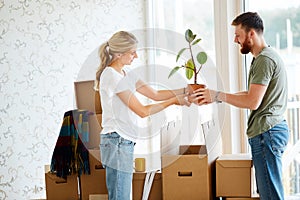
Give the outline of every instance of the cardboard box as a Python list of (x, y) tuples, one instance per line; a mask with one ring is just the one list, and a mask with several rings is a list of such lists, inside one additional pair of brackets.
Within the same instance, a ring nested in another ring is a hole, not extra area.
[(90, 81), (86, 81), (74, 82), (75, 93), (76, 105), (78, 109), (92, 111), (90, 112), (96, 113), (89, 117), (89, 141), (84, 143), (89, 149), (98, 148), (99, 148), (100, 140), (100, 133), (102, 129), (101, 125), (102, 123), (102, 112), (99, 92), (93, 89), (94, 85), (94, 80), (88, 80)]
[(74, 200), (79, 199), (79, 197), (77, 175), (71, 175), (67, 176), (67, 180), (56, 176), (56, 174), (48, 172), (49, 173), (45, 173), (46, 191), (47, 200)]
[[(85, 135), (82, 139), (83, 144), (85, 145), (87, 149), (92, 149), (99, 148), (100, 142), (100, 133), (102, 129), (101, 125), (102, 121), (102, 114), (92, 114), (89, 116), (88, 123), (88, 136)], [(81, 138), (81, 135), (80, 136)]]
[(106, 186), (106, 179), (105, 170), (102, 165), (100, 161), (100, 150), (98, 149), (89, 149), (89, 157), (90, 171), (90, 175), (84, 174), (82, 174), (80, 178), (81, 184), (81, 194), (82, 200), (87, 200), (89, 199), (89, 195), (94, 194), (108, 194)]
[(205, 154), (207, 153), (206, 150), (205, 146), (201, 145), (181, 145), (179, 148), (179, 154), (182, 155), (198, 154)]
[(162, 155), (162, 172), (163, 194), (163, 200), (177, 200), (187, 199), (191, 200), (195, 199), (200, 200), (208, 200), (212, 198), (211, 188), (210, 173), (210, 168), (208, 162), (208, 158), (205, 144), (197, 146), (199, 147), (191, 146), (192, 149), (187, 151), (191, 152), (193, 151), (202, 152), (198, 154), (178, 155)]
[[(133, 182), (132, 186), (133, 194), (133, 200), (141, 200), (142, 198), (144, 186), (144, 182), (146, 177), (146, 173), (140, 172), (142, 173), (134, 173), (133, 176)], [(154, 177), (148, 200), (161, 200), (162, 198), (162, 174), (160, 173), (156, 173)]]
[(227, 154), (219, 157), (216, 161), (216, 197), (251, 197), (252, 193), (252, 182), (251, 184), (252, 177), (252, 160), (250, 154)]
[(90, 194), (89, 196), (89, 200), (108, 200), (108, 195), (106, 194)]
[(246, 198), (248, 197), (244, 198), (240, 197), (236, 197), (234, 198), (225, 198), (225, 200), (257, 200), (261, 199), (258, 197), (254, 197)]
[(84, 145), (86, 145), (88, 149), (92, 149), (99, 148), (100, 142), (100, 133), (102, 129), (101, 125), (102, 123), (102, 114), (94, 114), (89, 117), (89, 141)]
[(88, 110), (97, 114), (102, 114), (102, 110), (101, 106), (100, 97), (99, 91), (95, 91), (94, 88), (94, 80), (86, 80), (88, 81), (84, 81), (74, 82), (75, 93), (76, 103), (78, 109)]

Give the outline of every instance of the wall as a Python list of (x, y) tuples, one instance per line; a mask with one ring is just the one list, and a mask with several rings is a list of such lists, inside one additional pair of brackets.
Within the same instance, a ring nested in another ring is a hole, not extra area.
[(44, 165), (50, 163), (53, 151), (58, 135), (64, 112), (70, 109), (74, 109), (74, 99), (73, 84), (83, 63), (92, 52), (114, 32), (121, 29), (126, 30), (142, 29), (145, 25), (144, 14), (144, 1), (136, 0), (119, 1), (115, 0), (86, 0), (74, 1), (70, 0), (58, 1), (45, 0), (39, 1), (23, 0), (13, 1), (0, 1), (0, 93), (1, 97), (0, 112), (0, 199), (22, 199), (45, 198)]

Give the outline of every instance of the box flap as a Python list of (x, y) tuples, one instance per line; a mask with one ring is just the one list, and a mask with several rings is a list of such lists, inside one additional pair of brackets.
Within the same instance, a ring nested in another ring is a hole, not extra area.
[[(146, 177), (146, 174), (148, 173), (144, 172), (134, 172), (133, 175), (133, 180), (140, 180), (144, 181)], [(157, 180), (157, 179), (161, 179), (162, 174), (160, 173), (162, 172), (158, 172), (156, 173), (155, 174), (154, 179)]]
[(223, 167), (229, 167), (233, 168), (240, 167), (246, 167), (251, 168), (252, 166), (252, 162), (251, 155), (249, 154), (223, 154), (225, 155), (221, 155), (217, 160), (216, 163), (221, 165)]
[(47, 172), (46, 174), (45, 172), (45, 176), (51, 180), (55, 183), (58, 184), (63, 183), (67, 183), (67, 179), (62, 178), (57, 176), (56, 174), (51, 172)]
[(251, 160), (252, 156), (251, 158), (251, 154), (246, 153), (243, 153), (239, 154), (224, 154), (219, 156), (218, 159), (219, 160)]
[(198, 154), (205, 154), (203, 155), (207, 154), (207, 152), (206, 145), (180, 145), (179, 150), (179, 154), (181, 155)]
[(102, 129), (101, 124), (102, 126), (102, 114), (93, 114), (95, 115), (90, 115), (89, 120), (89, 142), (85, 144), (89, 149), (98, 148), (99, 148), (100, 140), (100, 133)]
[(91, 111), (97, 114), (101, 114), (102, 112), (101, 104), (100, 100), (100, 96), (99, 92), (94, 90), (94, 80), (87, 80), (89, 81), (84, 81), (74, 82), (75, 94), (76, 101), (76, 105), (78, 109), (82, 109)]

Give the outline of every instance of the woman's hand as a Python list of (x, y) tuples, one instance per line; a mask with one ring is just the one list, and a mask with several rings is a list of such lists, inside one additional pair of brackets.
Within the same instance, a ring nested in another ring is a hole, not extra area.
[(186, 94), (179, 94), (181, 95), (177, 95), (175, 98), (174, 96), (175, 100), (175, 105), (184, 105), (189, 107), (191, 104), (191, 102), (189, 102), (188, 97), (188, 95)]

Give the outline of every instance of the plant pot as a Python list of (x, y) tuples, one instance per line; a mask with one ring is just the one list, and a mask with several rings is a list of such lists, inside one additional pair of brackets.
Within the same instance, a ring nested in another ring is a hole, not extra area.
[[(188, 84), (188, 88), (189, 94), (193, 94), (193, 90), (194, 91), (200, 88), (206, 88), (206, 85), (202, 84)], [(198, 101), (198, 104), (201, 100), (200, 98)]]

